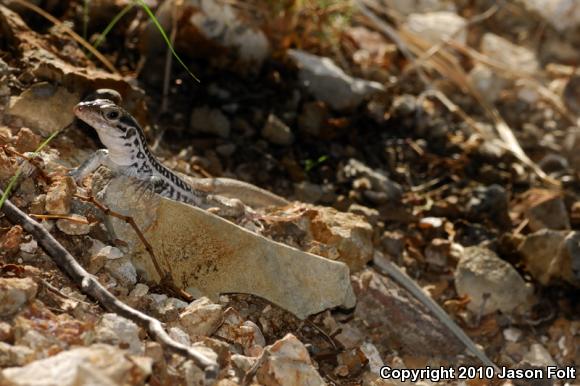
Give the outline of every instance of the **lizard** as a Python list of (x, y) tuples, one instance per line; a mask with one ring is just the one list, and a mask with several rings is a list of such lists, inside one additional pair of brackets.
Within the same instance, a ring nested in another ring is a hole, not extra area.
[[(230, 217), (238, 217), (242, 215), (252, 213), (251, 208), (246, 207), (240, 200), (211, 194), (207, 191), (210, 187), (202, 182), (189, 183), (165, 166), (155, 157), (147, 144), (143, 130), (134, 117), (118, 105), (119, 99), (114, 97), (114, 94), (96, 93), (93, 97), (79, 103), (74, 108), (74, 114), (93, 128), (106, 148), (98, 150), (78, 167), (69, 173), (78, 182), (102, 165), (106, 166), (114, 172), (120, 174), (135, 178), (152, 187), (153, 191), (164, 197), (210, 210), (218, 207), (218, 214)], [(218, 185), (224, 185), (223, 181), (218, 181)], [(193, 186), (198, 185), (201, 189), (197, 189)], [(254, 187), (257, 191), (261, 189)], [(229, 186), (228, 182), (224, 183)]]
[[(153, 155), (148, 146), (142, 129), (132, 116), (110, 99), (105, 99), (97, 94), (96, 99), (83, 101), (74, 108), (74, 112), (77, 117), (92, 126), (107, 149), (100, 149), (72, 173), (77, 180), (92, 172), (99, 166), (104, 164), (114, 171), (146, 181), (150, 181), (155, 187), (157, 192), (164, 196), (169, 198), (203, 207), (208, 204), (206, 200), (209, 196), (205, 191), (213, 188), (207, 184), (201, 183), (193, 184), (203, 190), (195, 189), (169, 169), (160, 163)], [(435, 302), (424, 294), (419, 287), (398, 268), (383, 258), (374, 260), (378, 268), (387, 274), (412, 294), (432, 312), (473, 353), (486, 365), (497, 368), (494, 364), (448, 316)]]

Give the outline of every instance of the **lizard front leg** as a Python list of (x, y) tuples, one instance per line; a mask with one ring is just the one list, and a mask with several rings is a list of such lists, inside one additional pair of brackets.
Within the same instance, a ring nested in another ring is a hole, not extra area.
[(84, 177), (96, 170), (100, 165), (109, 165), (108, 158), (109, 153), (107, 149), (99, 149), (94, 153), (79, 166), (69, 172), (69, 175), (73, 177), (77, 183), (80, 183)]

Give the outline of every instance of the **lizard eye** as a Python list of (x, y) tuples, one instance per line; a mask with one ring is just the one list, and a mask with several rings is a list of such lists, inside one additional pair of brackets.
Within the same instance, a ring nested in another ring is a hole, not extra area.
[(118, 116), (120, 115), (118, 111), (110, 111), (105, 114), (106, 118), (110, 120), (114, 120), (120, 117)]

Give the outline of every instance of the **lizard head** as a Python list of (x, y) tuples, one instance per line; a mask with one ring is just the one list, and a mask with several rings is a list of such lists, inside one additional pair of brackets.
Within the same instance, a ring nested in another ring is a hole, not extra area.
[(122, 117), (129, 115), (124, 110), (108, 99), (94, 99), (96, 100), (85, 101), (81, 102), (74, 107), (74, 112), (77, 117), (90, 125), (97, 131), (99, 135), (103, 134), (107, 136), (118, 137), (125, 134), (128, 128), (127, 124), (123, 124)]
[(141, 132), (140, 127), (131, 115), (112, 101), (108, 99), (95, 99), (81, 102), (75, 106), (74, 111), (75, 115), (80, 119), (84, 121), (95, 129), (102, 143), (108, 148), (110, 155), (120, 162), (130, 162), (126, 159), (128, 154), (127, 145), (136, 141), (142, 146), (140, 136), (137, 134)]

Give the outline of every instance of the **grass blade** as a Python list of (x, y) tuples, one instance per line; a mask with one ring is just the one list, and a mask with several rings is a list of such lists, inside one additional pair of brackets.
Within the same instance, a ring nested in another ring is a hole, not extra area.
[(87, 40), (87, 35), (89, 19), (89, 6), (90, 0), (84, 0), (83, 5), (82, 15), (83, 27), (83, 36), (82, 34), (83, 39)]
[(187, 71), (189, 75), (197, 81), (200, 82), (200, 81), (189, 69), (181, 59), (175, 50), (169, 38), (161, 25), (151, 10), (143, 0), (134, 0), (142, 7), (156, 27), (162, 36), (169, 49), (170, 49), (173, 55), (183, 68)]
[(8, 197), (16, 181), (20, 175), (21, 174), (21, 170), (19, 169), (16, 173), (10, 180), (8, 185), (4, 191), (4, 193), (0, 199), (0, 210)]
[(111, 21), (105, 28), (99, 36), (98, 38), (93, 45), (95, 49), (99, 47), (105, 39), (108, 34), (112, 29), (120, 20), (123, 16), (129, 12), (135, 5), (136, 4), (132, 3), (127, 5), (111, 20)]

